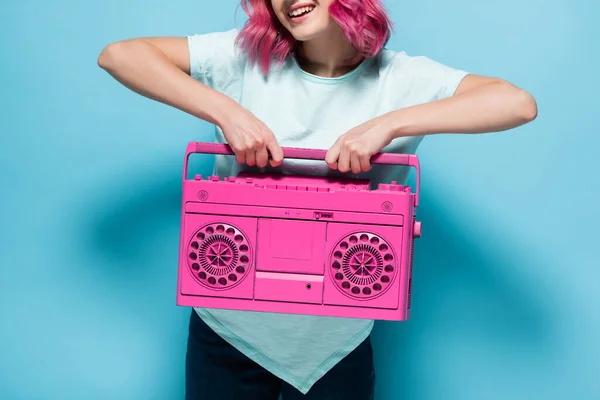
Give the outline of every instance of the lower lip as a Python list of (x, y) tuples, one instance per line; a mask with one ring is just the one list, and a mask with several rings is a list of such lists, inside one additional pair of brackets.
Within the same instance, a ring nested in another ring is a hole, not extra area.
[(298, 24), (303, 22), (304, 21), (311, 15), (314, 10), (313, 8), (313, 10), (299, 17), (294, 17), (290, 18), (291, 22)]

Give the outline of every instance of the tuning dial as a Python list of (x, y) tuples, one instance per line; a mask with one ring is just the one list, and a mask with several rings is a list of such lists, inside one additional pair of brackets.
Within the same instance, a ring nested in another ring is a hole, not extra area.
[(415, 221), (413, 231), (415, 239), (416, 238), (420, 238), (422, 233), (422, 223), (419, 221)]

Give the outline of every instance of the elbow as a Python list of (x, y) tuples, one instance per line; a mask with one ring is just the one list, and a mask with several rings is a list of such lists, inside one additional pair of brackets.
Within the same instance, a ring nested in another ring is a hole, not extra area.
[(109, 69), (109, 67), (112, 61), (114, 50), (114, 48), (117, 43), (112, 43), (103, 48), (103, 49), (99, 55), (98, 58), (97, 62), (99, 67), (105, 70)]
[(125, 42), (113, 42), (108, 45), (103, 49), (98, 57), (97, 62), (99, 67), (103, 69), (108, 71), (114, 68), (115, 65), (125, 50), (124, 51)]
[(531, 94), (526, 91), (519, 89), (519, 113), (524, 123), (528, 123), (533, 121), (538, 117), (538, 112), (537, 103), (535, 99)]
[(495, 85), (494, 93), (500, 98), (505, 101), (506, 110), (509, 112), (510, 118), (516, 126), (526, 124), (535, 120), (538, 115), (538, 109), (536, 99), (529, 92), (516, 86), (509, 82), (498, 79), (491, 84)]

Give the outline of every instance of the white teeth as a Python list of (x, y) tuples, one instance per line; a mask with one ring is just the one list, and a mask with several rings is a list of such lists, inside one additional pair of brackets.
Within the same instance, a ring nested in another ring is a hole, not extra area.
[(295, 10), (289, 13), (289, 16), (292, 17), (297, 17), (309, 12), (313, 10), (315, 8), (312, 6), (308, 6), (310, 7), (305, 7), (298, 9)]

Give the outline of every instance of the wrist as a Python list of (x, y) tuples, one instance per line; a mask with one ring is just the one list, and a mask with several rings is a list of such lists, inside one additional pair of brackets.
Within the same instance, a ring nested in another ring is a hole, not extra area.
[(239, 106), (235, 101), (223, 94), (219, 93), (211, 102), (211, 114), (213, 121), (213, 123), (223, 129), (224, 125), (226, 125), (228, 118), (232, 114), (232, 109)]
[(233, 99), (218, 91), (204, 85), (200, 84), (198, 90), (194, 92), (192, 98), (194, 106), (191, 114), (203, 120), (218, 126), (222, 128), (225, 123), (226, 123), (227, 117), (231, 112), (232, 107), (236, 107), (237, 103)]
[(407, 108), (394, 111), (388, 114), (387, 122), (390, 139), (391, 140), (401, 137), (414, 136), (422, 134), (419, 129), (418, 122), (417, 124), (415, 109), (412, 107)]
[(388, 134), (386, 138), (391, 141), (399, 137), (406, 136), (407, 129), (408, 123), (407, 118), (403, 109), (388, 113), (385, 117), (384, 123), (385, 127), (384, 131)]

